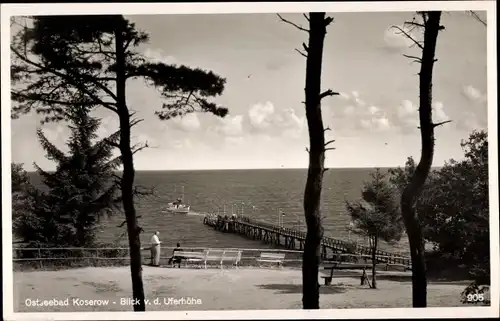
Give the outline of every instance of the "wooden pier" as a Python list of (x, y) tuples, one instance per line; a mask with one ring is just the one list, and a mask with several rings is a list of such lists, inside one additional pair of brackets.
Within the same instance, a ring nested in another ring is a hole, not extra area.
[[(306, 237), (306, 233), (301, 231), (285, 227), (281, 227), (268, 223), (251, 219), (243, 216), (233, 217), (209, 214), (204, 219), (204, 224), (210, 226), (216, 230), (221, 232), (238, 234), (253, 240), (257, 240), (267, 244), (271, 244), (282, 247), (289, 250), (303, 250)], [(358, 257), (371, 258), (371, 248), (328, 237), (323, 237), (321, 244), (321, 256), (323, 260), (335, 260), (338, 255), (343, 253), (351, 254)], [(380, 263), (384, 263), (388, 265), (393, 265), (411, 268), (411, 258), (380, 250), (376, 250), (376, 260)]]

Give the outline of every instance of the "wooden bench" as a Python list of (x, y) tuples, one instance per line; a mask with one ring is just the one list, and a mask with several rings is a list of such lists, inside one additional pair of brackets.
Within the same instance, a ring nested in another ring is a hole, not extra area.
[(179, 258), (185, 262), (185, 266), (189, 263), (200, 263), (204, 261), (206, 254), (207, 251), (201, 252), (178, 251), (176, 251), (174, 255), (174, 258), (178, 257)]
[(257, 260), (257, 262), (273, 263), (277, 263), (278, 267), (282, 267), (282, 264), (285, 258), (285, 253), (261, 253), (260, 257)]
[(333, 272), (336, 268), (337, 269), (339, 263), (337, 262), (332, 262), (331, 265), (327, 266), (324, 267), (324, 270), (330, 271), (330, 274), (326, 276), (321, 276), (322, 279), (323, 277), (325, 284), (326, 285), (331, 285), (331, 282), (333, 278)]
[(242, 253), (241, 251), (231, 250), (226, 250), (225, 252), (224, 250), (223, 256), (221, 262), (221, 269), (222, 267), (224, 262), (229, 262), (237, 268), (240, 261), (241, 261)]
[(228, 261), (235, 265), (237, 268), (241, 258), (241, 251), (231, 250), (207, 250), (205, 254), (204, 261), (205, 270), (207, 267), (207, 262), (213, 261), (217, 262), (220, 266), (221, 270), (223, 267), (223, 263)]

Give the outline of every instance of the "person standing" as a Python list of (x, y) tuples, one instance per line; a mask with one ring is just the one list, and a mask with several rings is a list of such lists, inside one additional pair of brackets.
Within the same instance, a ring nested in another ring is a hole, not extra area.
[(156, 231), (151, 238), (151, 265), (154, 266), (159, 266), (160, 264), (160, 246), (159, 233), (160, 232)]

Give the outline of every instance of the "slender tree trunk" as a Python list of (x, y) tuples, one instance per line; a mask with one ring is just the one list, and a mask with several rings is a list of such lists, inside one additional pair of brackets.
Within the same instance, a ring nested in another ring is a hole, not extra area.
[(304, 195), (304, 208), (307, 232), (304, 249), (302, 273), (303, 281), (303, 309), (319, 309), (319, 286), (318, 279), (320, 258), (320, 245), (323, 235), (323, 229), (320, 208), (324, 169), (325, 149), (324, 128), (321, 109), (321, 81), (323, 46), (326, 33), (325, 13), (309, 13), (310, 25), (308, 51), (306, 67), (305, 102), (310, 144), (309, 153), (309, 166)]
[(377, 285), (376, 284), (376, 263), (377, 265), (376, 258), (376, 251), (378, 244), (378, 239), (375, 235), (372, 240), (372, 283), (371, 288), (372, 288), (376, 289)]
[(421, 193), (432, 166), (434, 151), (434, 129), (436, 126), (432, 120), (432, 86), (433, 68), (435, 60), (435, 52), (438, 33), (440, 29), (440, 20), (441, 12), (429, 12), (424, 14), (424, 40), (419, 77), (420, 86), (419, 113), (422, 146), (421, 153), (421, 157), (414, 174), (403, 192), (401, 201), (402, 213), (408, 236), (411, 254), (412, 266), (413, 307), (427, 307), (427, 283), (425, 253), (425, 245), (422, 233), (422, 229), (420, 220), (415, 210), (415, 205)]
[(141, 253), (140, 230), (137, 219), (136, 214), (133, 197), (134, 197), (133, 186), (135, 173), (133, 161), (133, 155), (130, 138), (131, 137), (130, 116), (126, 103), (126, 93), (125, 62), (124, 41), (120, 25), (115, 33), (116, 40), (117, 82), (117, 103), (120, 125), (120, 141), (119, 145), (122, 159), (123, 169), (123, 174), (121, 184), (122, 199), (126, 220), (130, 253), (130, 264), (134, 305), (134, 311), (145, 311), (145, 299), (142, 276), (142, 262)]

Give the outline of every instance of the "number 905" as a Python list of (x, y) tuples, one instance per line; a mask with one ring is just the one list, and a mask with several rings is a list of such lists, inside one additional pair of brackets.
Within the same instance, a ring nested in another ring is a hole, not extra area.
[(473, 294), (468, 294), (467, 297), (467, 302), (483, 302), (484, 300), (484, 294), (482, 293), (477, 293)]

